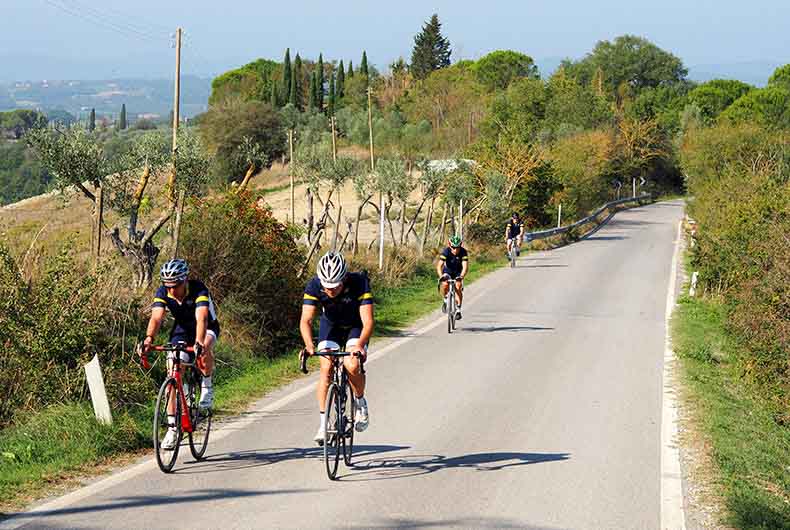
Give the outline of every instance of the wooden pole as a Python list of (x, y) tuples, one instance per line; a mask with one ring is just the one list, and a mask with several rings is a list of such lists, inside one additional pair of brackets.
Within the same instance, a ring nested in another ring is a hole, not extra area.
[[(372, 174), (375, 170), (374, 139), (372, 121), (372, 90), (370, 87), (367, 89), (368, 103), (369, 144), (370, 152), (370, 168)], [(380, 215), (379, 238), (379, 269), (382, 270), (384, 265), (384, 218), (385, 214), (384, 201), (384, 197), (383, 193), (380, 193)]]
[(172, 127), (172, 148), (174, 154), (177, 148), (177, 134), (179, 122), (180, 108), (180, 80), (181, 58), (181, 44), (182, 30), (179, 26), (176, 31), (176, 65), (175, 72), (174, 95), (173, 120)]
[(336, 119), (333, 115), (330, 119), (332, 138), (333, 161), (336, 162), (337, 160), (336, 131)]
[(291, 223), (295, 223), (295, 186), (293, 172), (294, 153), (293, 138), (293, 129), (289, 129), (288, 133), (289, 149), (289, 163), (290, 185), (290, 207)]
[(185, 190), (181, 189), (179, 192), (178, 199), (174, 232), (174, 245), (173, 250), (172, 259), (177, 259), (179, 251), (180, 229), (184, 209), (185, 197)]
[(99, 186), (96, 195), (96, 215), (94, 229), (94, 238), (95, 242), (94, 253), (94, 266), (98, 265), (99, 259), (100, 259), (102, 238), (103, 210), (103, 186)]

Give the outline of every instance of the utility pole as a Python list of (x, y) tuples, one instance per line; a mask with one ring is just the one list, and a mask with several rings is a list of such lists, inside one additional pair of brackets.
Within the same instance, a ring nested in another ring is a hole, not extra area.
[[(372, 121), (372, 90), (369, 86), (367, 90), (368, 102), (369, 143), (370, 147), (370, 168), (372, 174), (375, 170), (374, 143), (374, 139)], [(384, 265), (384, 238), (385, 234), (384, 229), (384, 221), (385, 209), (383, 192), (380, 192), (380, 215), (379, 238), (379, 269), (382, 270)]]
[(289, 129), (288, 133), (289, 149), (289, 162), (290, 184), (290, 200), (291, 222), (295, 224), (295, 187), (293, 171), (294, 154), (293, 141), (293, 137), (294, 133), (293, 129)]
[(332, 138), (333, 161), (336, 162), (337, 160), (336, 131), (336, 119), (333, 115), (330, 119)]
[(104, 200), (103, 187), (101, 184), (97, 190), (96, 197), (94, 235), (94, 266), (98, 266), (101, 252), (102, 234), (103, 214)]
[[(176, 31), (176, 40), (175, 44), (176, 52), (175, 80), (174, 85), (174, 101), (173, 112), (172, 135), (173, 173), (170, 183), (171, 187), (169, 192), (172, 199), (175, 195), (176, 169), (177, 137), (180, 111), (180, 84), (181, 62), (181, 44), (182, 30), (179, 26)], [(183, 210), (184, 193), (179, 193), (176, 206), (177, 212), (173, 236), (173, 260), (178, 256), (180, 230), (181, 214)]]
[(460, 199), (459, 204), (459, 223), (458, 234), (461, 239), (463, 239), (463, 211), (464, 213), (463, 206), (463, 199)]

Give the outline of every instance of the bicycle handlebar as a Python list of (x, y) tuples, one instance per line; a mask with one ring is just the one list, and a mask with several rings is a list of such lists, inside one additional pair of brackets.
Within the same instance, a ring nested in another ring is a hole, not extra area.
[[(352, 356), (360, 358), (360, 362), (364, 365), (365, 360), (365, 356), (360, 355), (359, 352), (335, 351), (318, 351), (313, 354), (315, 355), (329, 357), (339, 357)], [(304, 374), (308, 374), (307, 363), (308, 356), (306, 349), (302, 349), (299, 354), (300, 366), (300, 371)], [(364, 374), (364, 367), (363, 372)]]
[[(188, 346), (184, 343), (169, 344), (161, 346), (150, 346), (147, 352), (145, 351), (141, 342), (138, 346), (138, 350), (143, 368), (147, 370), (151, 368), (151, 366), (148, 360), (148, 352), (179, 352), (194, 353), (198, 352), (198, 354), (202, 353), (202, 348), (197, 348), (194, 346)], [(181, 363), (184, 364), (193, 364), (191, 363)]]

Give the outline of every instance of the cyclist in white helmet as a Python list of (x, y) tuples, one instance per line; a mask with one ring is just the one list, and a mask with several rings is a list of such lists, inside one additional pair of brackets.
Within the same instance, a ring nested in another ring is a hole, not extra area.
[[(166, 312), (170, 311), (174, 320), (169, 339), (169, 343), (184, 342), (193, 346), (198, 354), (197, 363), (202, 374), (200, 408), (211, 408), (213, 404), (212, 374), (214, 366), (213, 350), (220, 333), (220, 329), (215, 308), (208, 289), (204, 283), (195, 279), (188, 279), (189, 269), (187, 262), (182, 259), (173, 259), (166, 262), (161, 268), (160, 277), (162, 284), (156, 291), (152, 305), (152, 310), (142, 350), (148, 352), (164, 320)], [(178, 441), (176, 429), (175, 402), (168, 405), (168, 423), (171, 427), (162, 443), (162, 448), (172, 450)]]
[[(360, 361), (366, 358), (368, 345), (374, 326), (373, 298), (366, 273), (348, 272), (346, 262), (341, 253), (329, 252), (320, 258), (317, 269), (317, 275), (309, 281), (304, 292), (300, 328), (307, 355), (315, 355), (312, 323), (320, 308), (319, 341), (331, 341), (358, 355), (345, 357), (344, 363), (356, 401), (355, 429), (360, 432), (365, 430), (369, 423), (368, 405), (364, 395), (366, 380)], [(331, 361), (321, 356), (321, 374), (316, 391), (320, 417), (320, 425), (314, 439), (319, 444), (323, 443), (326, 427), (325, 402), (331, 378)]]

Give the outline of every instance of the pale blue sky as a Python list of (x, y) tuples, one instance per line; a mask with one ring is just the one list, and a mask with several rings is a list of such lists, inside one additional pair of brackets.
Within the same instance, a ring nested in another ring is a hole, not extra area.
[(328, 59), (351, 58), (356, 64), (364, 47), (372, 63), (382, 67), (399, 56), (409, 57), (413, 36), (432, 12), (437, 12), (454, 49), (453, 60), (478, 57), (491, 50), (509, 48), (529, 54), (540, 62), (563, 57), (581, 57), (599, 40), (627, 33), (643, 36), (681, 57), (687, 66), (759, 62), (790, 63), (790, 0), (600, 0), (596, 1), (568, 0), (475, 0), (401, 0), (382, 2), (359, 0), (289, 0), (283, 1), (219, 0), (0, 0), (0, 15), (5, 29), (0, 34), (0, 79), (146, 77), (169, 77), (173, 55), (168, 36), (178, 24), (185, 28), (184, 73), (212, 74), (261, 56), (280, 60), (286, 47), (312, 58), (323, 52)]

